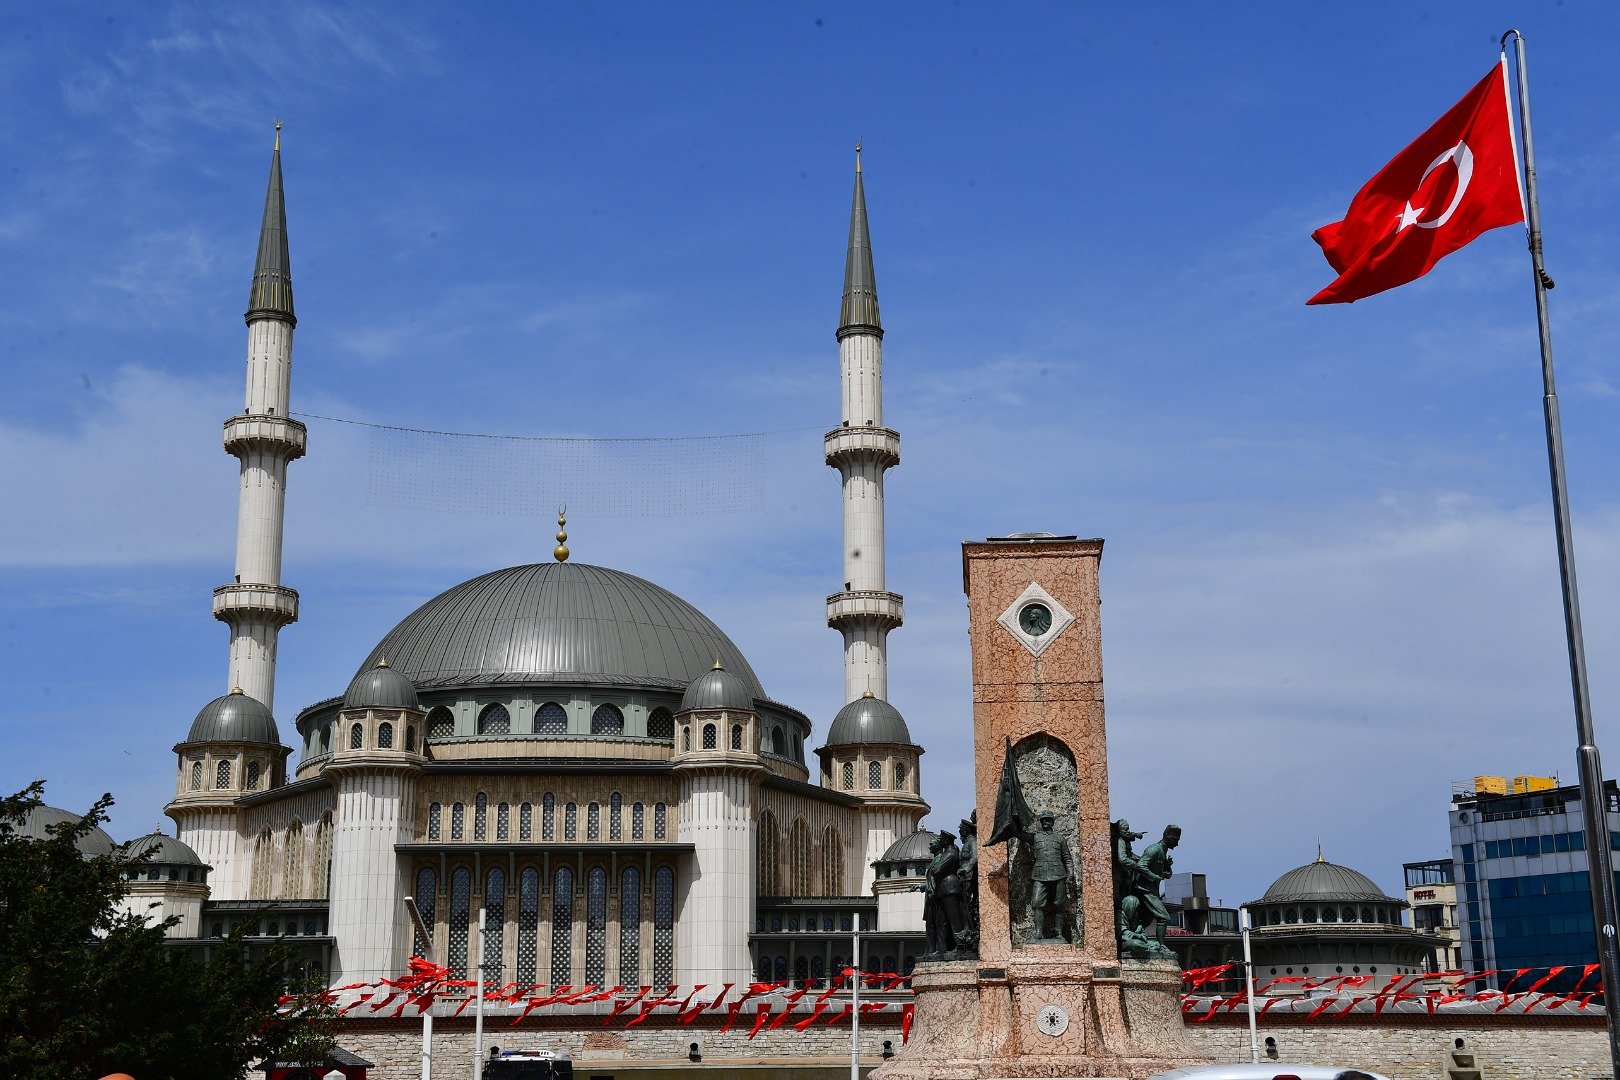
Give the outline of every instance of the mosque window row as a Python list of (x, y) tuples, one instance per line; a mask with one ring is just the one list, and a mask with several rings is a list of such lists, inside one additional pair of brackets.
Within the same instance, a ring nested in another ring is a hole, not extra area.
[[(807, 983), (813, 987), (827, 986), (847, 967), (845, 954), (833, 951), (833, 944), (829, 942), (824, 946), (812, 946), (816, 950), (808, 953), (795, 948), (791, 954), (778, 951), (760, 951), (755, 964), (757, 979), (762, 982), (793, 982), (800, 985)], [(917, 961), (914, 955), (886, 953), (865, 955), (862, 959), (864, 967), (876, 974), (896, 973), (911, 975)], [(882, 988), (887, 980), (872, 978), (864, 980), (866, 987), (874, 990)]]
[[(900, 792), (914, 792), (913, 774), (905, 760), (893, 762), (892, 768), (886, 768), (887, 761), (878, 759), (870, 759), (865, 761), (865, 788), (870, 791), (889, 790)], [(848, 792), (855, 792), (859, 760), (842, 762), (838, 768), (837, 777), (839, 789)], [(823, 782), (831, 783), (830, 773)]]
[[(426, 841), (468, 841), (465, 803), (450, 803), (448, 838), (444, 826), (444, 803), (431, 802), (426, 809)], [(602, 803), (592, 801), (586, 805), (584, 836), (579, 831), (579, 805), (568, 801), (563, 807), (561, 841), (601, 842), (602, 838)], [(555, 842), (559, 839), (557, 825), (557, 802), (554, 793), (546, 792), (541, 799), (540, 842)], [(474, 842), (489, 841), (489, 802), (486, 792), (475, 795), (470, 839)], [(624, 836), (625, 803), (621, 793), (613, 792), (608, 803), (607, 840), (622, 841)], [(494, 840), (501, 843), (511, 841), (511, 803), (501, 802), (495, 806)], [(646, 811), (644, 802), (636, 801), (629, 807), (629, 834), (632, 841), (646, 841)], [(667, 804), (653, 803), (652, 841), (669, 840)], [(533, 803), (523, 801), (518, 808), (518, 842), (532, 842)]]
[(261, 829), (253, 844), (248, 900), (295, 900), (324, 899), (329, 896), (333, 819), (331, 811), (321, 814), (307, 836), (304, 824), (295, 816), (282, 831), (279, 845), (273, 831), (267, 826)]
[(1401, 925), (1400, 910), (1395, 907), (1324, 903), (1296, 905), (1272, 908), (1261, 915), (1261, 926), (1331, 923), (1351, 923)]
[(763, 914), (756, 917), (756, 932), (761, 934), (768, 933), (837, 933), (846, 935), (858, 929), (862, 934), (871, 931), (871, 916), (868, 912), (855, 913), (846, 911), (836, 914), (829, 912), (809, 911), (801, 915), (774, 909), (769, 915)]
[[(474, 941), (478, 904), (482, 904), (485, 919), (486, 979), (527, 984), (550, 980), (553, 985), (668, 984), (674, 980), (675, 870), (668, 865), (652, 868), (650, 896), (645, 890), (642, 867), (623, 866), (613, 882), (610, 867), (594, 863), (585, 868), (582, 881), (573, 866), (521, 866), (510, 882), (504, 867), (489, 868), (482, 883), (475, 883), (471, 867), (459, 866), (451, 869), (447, 898), (439, 897), (437, 870), (424, 866), (416, 874), (417, 905), (425, 923), (444, 939), (448, 966), (460, 978), (475, 977), (479, 954)], [(643, 944), (650, 933), (652, 943), (650, 971), (643, 966), (649, 958)], [(446, 918), (441, 922), (437, 918), (443, 900), (447, 900)]]
[(756, 889), (760, 896), (845, 896), (845, 855), (841, 835), (834, 825), (824, 827), (819, 846), (819, 860), (813, 858), (811, 829), (803, 816), (795, 817), (788, 830), (785, 851), (780, 837), (777, 816), (767, 808), (760, 815), (756, 828)]
[(224, 756), (217, 756), (213, 753), (204, 752), (195, 757), (182, 757), (180, 778), (182, 789), (201, 793), (206, 788), (213, 791), (259, 791), (265, 786), (268, 766), (264, 760), (248, 756), (245, 760), (243, 753), (226, 750)]
[[(537, 735), (561, 736), (569, 734), (569, 711), (559, 702), (546, 701), (533, 712), (531, 732)], [(480, 736), (504, 736), (516, 732), (511, 710), (502, 703), (490, 703), (479, 710), (473, 729)], [(624, 736), (627, 728), (624, 710), (609, 701), (596, 706), (589, 716), (589, 733), (598, 736)], [(434, 740), (456, 738), (455, 716), (451, 709), (441, 705), (430, 709), (426, 722), (427, 737)], [(672, 742), (674, 734), (674, 716), (668, 708), (658, 706), (647, 715), (646, 738)]]

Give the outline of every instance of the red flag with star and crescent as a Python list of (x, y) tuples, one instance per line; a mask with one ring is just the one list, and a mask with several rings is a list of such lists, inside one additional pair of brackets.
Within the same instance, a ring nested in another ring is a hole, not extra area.
[(1506, 57), (1456, 105), (1377, 173), (1353, 198), (1343, 220), (1322, 227), (1312, 234), (1339, 277), (1309, 300), (1308, 304), (1349, 303), (1413, 281), (1430, 271), (1439, 260), (1490, 230), (1524, 221), (1524, 211), (1508, 104)]

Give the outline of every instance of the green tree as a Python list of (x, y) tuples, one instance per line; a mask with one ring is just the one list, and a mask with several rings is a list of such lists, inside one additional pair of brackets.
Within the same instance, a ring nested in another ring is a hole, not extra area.
[(149, 925), (142, 916), (118, 912), (128, 872), (145, 858), (82, 855), (75, 842), (105, 820), (111, 796), (103, 796), (81, 821), (52, 827), (46, 840), (22, 835), (17, 827), (42, 799), (43, 781), (0, 801), (0, 1076), (46, 1080), (88, 1080), (121, 1070), (141, 1080), (232, 1080), (263, 1057), (317, 1061), (331, 1048), (335, 1014), (316, 988), (300, 984), (290, 952), (278, 946), (249, 950), (239, 932), (214, 943), (203, 959), (198, 949), (165, 946), (164, 925)]

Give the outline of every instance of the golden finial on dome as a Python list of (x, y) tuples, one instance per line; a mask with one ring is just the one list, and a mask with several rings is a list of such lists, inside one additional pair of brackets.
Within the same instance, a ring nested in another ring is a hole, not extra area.
[(712, 666), (711, 670), (720, 671), (724, 670), (724, 665), (718, 656)]
[(379, 658), (379, 660), (376, 667), (380, 669), (385, 669), (390, 667), (390, 666), (385, 654)]
[(1317, 846), (1316, 862), (1321, 863), (1325, 862), (1321, 843), (1319, 839)]
[(559, 507), (558, 518), (558, 524), (559, 528), (556, 537), (558, 544), (554, 551), (554, 557), (558, 563), (566, 562), (569, 557), (570, 553), (566, 543), (568, 536), (566, 529), (566, 506)]
[(236, 695), (245, 696), (244, 690), (239, 686), (234, 686), (230, 691), (230, 695)]
[(276, 135), (275, 136), (274, 150), (279, 153), (280, 145), (280, 133), (283, 126), (283, 121), (277, 117), (274, 123)]

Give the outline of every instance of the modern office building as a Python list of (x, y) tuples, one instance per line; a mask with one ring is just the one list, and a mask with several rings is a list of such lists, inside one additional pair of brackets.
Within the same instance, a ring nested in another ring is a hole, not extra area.
[[(1597, 962), (1580, 791), (1577, 785), (1542, 787), (1543, 778), (1519, 777), (1510, 785), (1495, 777), (1478, 777), (1453, 792), (1450, 819), (1454, 878), (1460, 890), (1461, 968), (1476, 971), (1498, 970), (1491, 983), (1501, 988), (1521, 969), (1564, 965), (1574, 968), (1544, 989), (1570, 988), (1581, 976), (1581, 966)], [(1603, 793), (1611, 847), (1620, 846), (1620, 785), (1606, 780)]]

